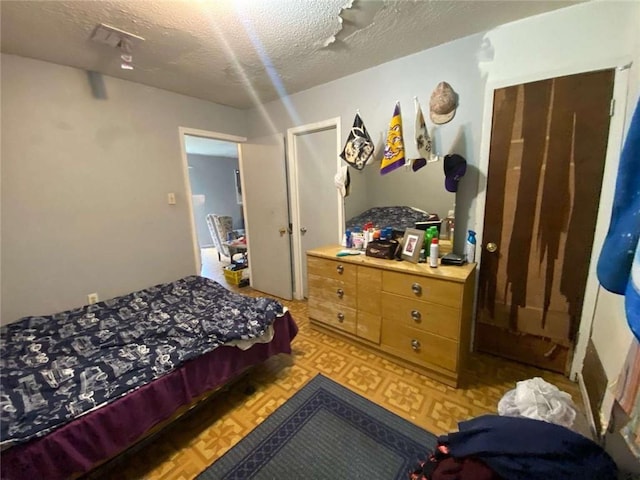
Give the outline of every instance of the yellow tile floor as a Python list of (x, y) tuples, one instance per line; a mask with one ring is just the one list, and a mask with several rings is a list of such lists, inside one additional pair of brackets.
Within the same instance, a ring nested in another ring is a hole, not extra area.
[[(441, 434), (455, 429), (459, 421), (483, 414), (496, 412), (497, 403), (504, 393), (515, 386), (516, 381), (540, 376), (572, 395), (577, 403), (581, 404), (578, 387), (563, 376), (483, 354), (473, 354), (469, 370), (464, 372), (463, 388), (454, 389), (381, 358), (366, 350), (313, 329), (308, 322), (306, 301), (284, 301), (301, 329), (293, 344), (293, 354), (277, 356), (254, 368), (245, 376), (157, 434), (143, 446), (123, 455), (95, 473), (91, 478), (181, 480), (192, 479), (239, 441), (319, 372), (434, 434)], [(251, 295), (259, 294), (248, 287), (240, 289), (227, 287)], [(255, 387), (255, 392), (246, 394), (247, 386)]]

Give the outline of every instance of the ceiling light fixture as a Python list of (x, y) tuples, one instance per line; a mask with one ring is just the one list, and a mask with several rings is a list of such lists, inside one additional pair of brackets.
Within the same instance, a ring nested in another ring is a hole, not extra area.
[(124, 70), (133, 70), (133, 50), (135, 45), (143, 41), (144, 38), (105, 24), (98, 24), (92, 33), (91, 40), (106, 45), (120, 50), (120, 67)]
[(121, 68), (125, 70), (133, 70), (133, 57), (131, 52), (132, 48), (130, 40), (126, 38), (122, 38), (118, 46), (122, 52), (120, 56), (121, 61)]

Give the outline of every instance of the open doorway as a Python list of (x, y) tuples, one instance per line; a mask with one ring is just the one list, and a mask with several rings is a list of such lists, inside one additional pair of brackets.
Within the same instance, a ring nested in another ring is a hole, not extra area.
[(181, 129), (181, 142), (183, 146), (183, 162), (187, 172), (185, 176), (186, 190), (191, 199), (190, 206), (194, 239), (194, 253), (201, 275), (227, 285), (242, 286), (249, 283), (248, 250), (245, 234), (245, 226), (242, 190), (238, 153), (238, 142), (244, 139), (218, 135), (213, 132), (205, 132)]

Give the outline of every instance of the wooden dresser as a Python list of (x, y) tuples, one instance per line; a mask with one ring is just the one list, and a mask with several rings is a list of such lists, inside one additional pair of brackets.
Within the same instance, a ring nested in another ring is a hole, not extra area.
[(336, 253), (342, 249), (338, 246), (328, 246), (307, 251), (308, 293), (308, 308), (311, 324), (316, 328), (333, 333), (366, 346), (401, 364), (454, 387), (458, 386), (459, 374), (467, 358), (470, 346), (475, 275), (475, 263), (460, 267), (448, 266), (430, 267), (426, 264), (417, 264), (371, 258), (364, 255), (336, 257)]

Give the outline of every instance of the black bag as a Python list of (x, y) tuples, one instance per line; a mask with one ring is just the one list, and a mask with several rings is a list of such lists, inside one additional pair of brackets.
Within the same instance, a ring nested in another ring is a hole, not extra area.
[(400, 246), (399, 242), (395, 240), (375, 240), (368, 243), (365, 254), (371, 257), (383, 259), (394, 259), (396, 256)]

